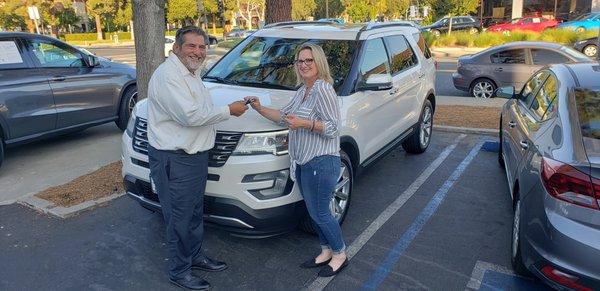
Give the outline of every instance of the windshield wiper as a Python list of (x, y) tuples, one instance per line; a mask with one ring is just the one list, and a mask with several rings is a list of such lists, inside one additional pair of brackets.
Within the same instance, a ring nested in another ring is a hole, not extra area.
[(263, 81), (252, 82), (250, 81), (238, 81), (237, 83), (238, 85), (255, 87), (266, 88), (274, 89), (291, 90), (295, 90), (295, 88), (283, 85), (271, 83)]
[(237, 81), (223, 78), (222, 77), (212, 76), (205, 76), (204, 75), (203, 80), (208, 79), (214, 80), (218, 82), (219, 83), (226, 84), (237, 85), (238, 83)]

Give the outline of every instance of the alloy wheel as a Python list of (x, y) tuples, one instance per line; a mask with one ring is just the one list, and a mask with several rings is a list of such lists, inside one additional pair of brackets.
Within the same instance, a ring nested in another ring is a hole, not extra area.
[(134, 108), (137, 103), (137, 98), (138, 92), (134, 92), (131, 97), (128, 103), (128, 110), (129, 114), (131, 114)]
[(494, 90), (494, 86), (488, 81), (478, 81), (474, 86), (472, 92), (473, 90), (473, 96), (477, 98), (490, 98), (492, 95)]
[(585, 47), (583, 51), (584, 54), (589, 57), (593, 57), (597, 55), (597, 47), (593, 45), (589, 45)]
[(335, 219), (340, 222), (344, 215), (347, 210), (348, 206), (349, 199), (352, 180), (351, 176), (350, 171), (346, 165), (342, 162), (340, 174), (334, 190), (333, 196), (330, 203), (330, 210)]
[(423, 115), (421, 124), (420, 129), (420, 140), (421, 146), (425, 148), (428, 144), (431, 136), (432, 126), (432, 112), (431, 107), (427, 106), (426, 106), (423, 111)]

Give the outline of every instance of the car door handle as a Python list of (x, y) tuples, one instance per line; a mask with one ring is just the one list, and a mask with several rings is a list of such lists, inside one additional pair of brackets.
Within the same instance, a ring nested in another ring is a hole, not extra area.
[(498, 72), (502, 72), (503, 70), (503, 68), (496, 68), (495, 71)]
[(389, 95), (395, 95), (397, 92), (398, 94), (399, 88), (395, 87), (393, 88), (389, 91)]
[(529, 146), (527, 141), (521, 141), (520, 143), (521, 147), (523, 150), (527, 150)]
[(66, 80), (66, 76), (54, 76), (49, 80), (57, 82), (64, 81)]
[(516, 126), (516, 122), (512, 121), (511, 120), (508, 124), (510, 128), (515, 128)]
[(418, 78), (420, 79), (426, 76), (425, 75), (424, 73), (420, 75), (419, 76)]

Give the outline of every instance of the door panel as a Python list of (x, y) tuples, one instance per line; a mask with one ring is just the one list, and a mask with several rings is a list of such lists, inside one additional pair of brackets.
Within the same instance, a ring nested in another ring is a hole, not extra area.
[(99, 72), (99, 68), (90, 68), (83, 60), (83, 55), (78, 51), (61, 43), (43, 39), (30, 39), (29, 45), (40, 68), (47, 76), (54, 95), (57, 113), (57, 128), (63, 128), (107, 118), (114, 116), (115, 108), (115, 97), (118, 91), (118, 82), (109, 74)]
[(526, 53), (524, 49), (513, 49), (498, 52), (493, 54), (490, 56), (491, 60), (493, 73), (501, 84), (498, 86), (515, 86), (515, 88), (519, 88), (523, 86), (526, 80), (530, 77), (531, 73), (527, 63)]
[(55, 129), (56, 121), (56, 113), (52, 91), (44, 73), (39, 70), (34, 68), (30, 58), (19, 40), (15, 38), (2, 38), (0, 41), (4, 50), (15, 50), (14, 53), (19, 54), (10, 60), (3, 60), (0, 64), (0, 114), (8, 125), (9, 139), (16, 139), (53, 130)]

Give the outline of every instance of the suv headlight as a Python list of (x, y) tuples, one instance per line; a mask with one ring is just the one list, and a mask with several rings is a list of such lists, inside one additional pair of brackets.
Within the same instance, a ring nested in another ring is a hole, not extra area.
[(284, 155), (288, 153), (288, 130), (282, 130), (282, 131), (259, 133), (247, 133), (243, 135), (232, 155), (256, 155), (263, 154)]
[(134, 136), (133, 135), (133, 132), (135, 124), (135, 119), (136, 119), (135, 115), (131, 115), (128, 121), (128, 122), (126, 130), (126, 134), (130, 137)]

